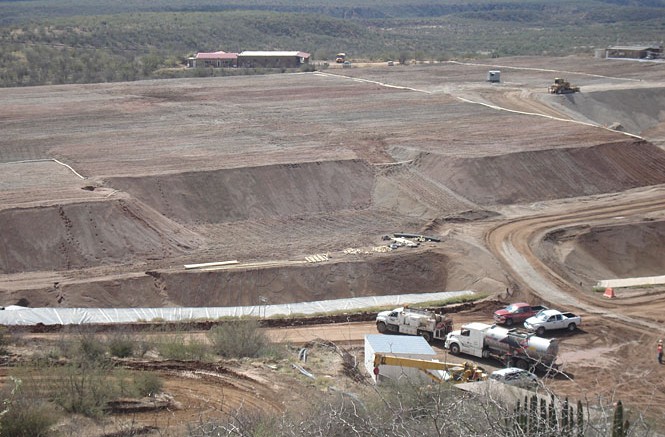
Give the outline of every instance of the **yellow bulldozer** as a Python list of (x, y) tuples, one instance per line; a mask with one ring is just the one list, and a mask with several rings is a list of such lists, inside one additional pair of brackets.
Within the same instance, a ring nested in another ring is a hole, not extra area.
[(568, 94), (578, 92), (580, 92), (580, 87), (571, 85), (569, 82), (564, 79), (560, 78), (555, 78), (553, 83), (548, 88), (548, 92), (551, 94)]

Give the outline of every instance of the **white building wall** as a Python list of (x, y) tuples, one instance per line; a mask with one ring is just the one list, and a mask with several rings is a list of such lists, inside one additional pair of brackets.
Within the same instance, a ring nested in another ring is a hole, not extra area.
[[(364, 361), (365, 367), (375, 384), (379, 384), (383, 380), (396, 380), (407, 379), (411, 381), (427, 382), (431, 379), (418, 369), (387, 365), (380, 365), (378, 369), (378, 374), (375, 373), (374, 360), (376, 353), (381, 353), (397, 357), (431, 360), (435, 357), (436, 353), (422, 337), (418, 336), (388, 335), (379, 334), (374, 335), (366, 335), (364, 346)], [(382, 341), (373, 341), (381, 338)]]

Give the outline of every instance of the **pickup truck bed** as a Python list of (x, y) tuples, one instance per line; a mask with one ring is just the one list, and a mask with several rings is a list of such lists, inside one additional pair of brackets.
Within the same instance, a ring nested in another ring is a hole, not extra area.
[(581, 317), (569, 312), (562, 313), (562, 312), (555, 310), (545, 310), (540, 312), (535, 316), (528, 319), (524, 322), (524, 326), (527, 330), (538, 333), (536, 335), (542, 335), (549, 330), (566, 329), (570, 331), (575, 331), (581, 323)]

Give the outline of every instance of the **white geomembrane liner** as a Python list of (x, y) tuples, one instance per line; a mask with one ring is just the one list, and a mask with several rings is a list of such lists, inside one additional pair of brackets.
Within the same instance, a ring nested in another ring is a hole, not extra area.
[(146, 322), (159, 320), (170, 321), (212, 320), (225, 317), (259, 317), (307, 315), (348, 310), (357, 310), (379, 306), (393, 306), (397, 307), (409, 304), (443, 300), (475, 294), (472, 290), (461, 291), (364, 297), (284, 304), (231, 307), (181, 307), (159, 308), (29, 308), (17, 306), (9, 306), (0, 311), (0, 325), (35, 325), (39, 324), (50, 325), (104, 324)]

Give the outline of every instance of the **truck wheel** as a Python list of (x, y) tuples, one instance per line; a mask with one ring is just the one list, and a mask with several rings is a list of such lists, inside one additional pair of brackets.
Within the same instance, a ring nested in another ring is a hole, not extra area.
[(488, 349), (484, 349), (482, 352), (482, 358), (488, 359), (489, 357), (490, 359), (490, 350)]
[(545, 334), (545, 328), (541, 326), (542, 327), (537, 328), (536, 333), (539, 336), (541, 336)]
[(508, 317), (505, 321), (505, 325), (508, 327), (511, 327), (512, 326), (514, 322), (513, 319), (509, 318)]
[(429, 332), (425, 331), (421, 331), (420, 334), (429, 344), (432, 340), (432, 334)]
[(569, 324), (567, 329), (571, 332), (575, 331), (577, 327), (575, 323), (570, 323), (572, 324)]
[(456, 355), (460, 353), (460, 348), (458, 344), (456, 343), (452, 343), (449, 348), (450, 352), (454, 355)]
[(515, 367), (519, 368), (523, 370), (528, 370), (528, 368), (529, 366), (527, 361), (523, 359), (517, 359), (515, 362)]
[(383, 322), (377, 322), (377, 329), (379, 333), (384, 333), (388, 330), (386, 324)]

